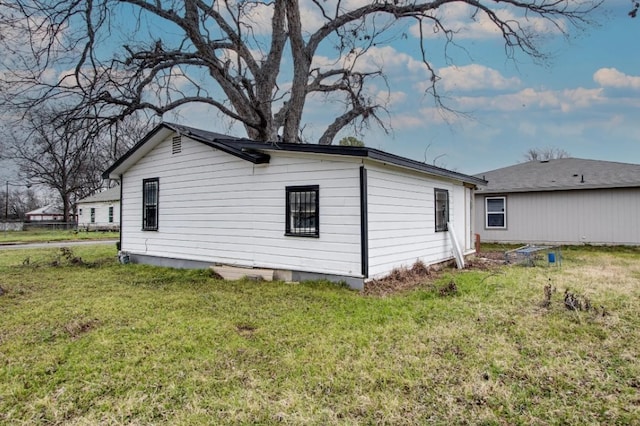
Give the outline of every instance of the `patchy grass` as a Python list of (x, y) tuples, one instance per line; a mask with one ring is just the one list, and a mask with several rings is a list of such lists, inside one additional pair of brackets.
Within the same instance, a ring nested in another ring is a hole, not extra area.
[(0, 232), (0, 244), (19, 243), (44, 242), (65, 241), (93, 240), (108, 239), (117, 239), (119, 236), (119, 232), (89, 232), (70, 230), (44, 230), (32, 229), (34, 230)]
[[(113, 247), (94, 246), (74, 249), (70, 255), (54, 249), (0, 252), (0, 319), (0, 423), (13, 424), (418, 424), (637, 424), (640, 420), (640, 259), (638, 253), (573, 249), (564, 251), (563, 268), (529, 268), (514, 266), (488, 270), (443, 270), (433, 282), (410, 291), (384, 297), (367, 296), (327, 283), (290, 284), (247, 281), (222, 282), (206, 272), (117, 264)], [(563, 298), (565, 290), (589, 299), (598, 310), (567, 310)], [(545, 297), (545, 285), (556, 289)]]

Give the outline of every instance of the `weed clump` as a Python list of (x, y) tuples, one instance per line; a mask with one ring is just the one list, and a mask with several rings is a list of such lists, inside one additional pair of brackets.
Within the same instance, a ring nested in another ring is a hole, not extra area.
[[(597, 307), (593, 305), (590, 299), (583, 295), (571, 292), (569, 289), (565, 289), (562, 301), (561, 300), (562, 305), (566, 310), (580, 312), (591, 312), (597, 315), (605, 316), (609, 314), (604, 306)], [(553, 296), (556, 292), (556, 288), (552, 284), (549, 278), (550, 282), (543, 288), (544, 294), (544, 298), (541, 304), (542, 307), (547, 308), (551, 308), (553, 301)]]
[(451, 280), (448, 283), (438, 289), (438, 293), (441, 297), (445, 297), (454, 295), (458, 293), (458, 289), (456, 285), (455, 281)]
[(550, 278), (549, 280), (549, 284), (546, 285), (543, 290), (544, 290), (544, 298), (542, 303), (541, 304), (542, 307), (548, 308), (551, 306), (553, 293), (554, 294), (556, 292), (556, 288), (552, 285), (551, 280)]
[(365, 286), (363, 294), (370, 295), (384, 296), (402, 291), (409, 290), (424, 284), (425, 282), (434, 278), (440, 270), (440, 266), (434, 266), (428, 267), (421, 260), (417, 260), (410, 268), (403, 267), (399, 268), (394, 268), (391, 273), (383, 278), (370, 281)]

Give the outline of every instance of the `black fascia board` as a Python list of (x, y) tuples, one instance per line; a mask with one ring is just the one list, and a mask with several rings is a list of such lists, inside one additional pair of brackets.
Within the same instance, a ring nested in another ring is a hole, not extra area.
[(229, 143), (225, 143), (222, 141), (231, 141), (236, 140), (236, 138), (216, 133), (193, 128), (186, 126), (169, 123), (165, 123), (168, 127), (177, 132), (204, 144), (255, 164), (261, 164), (268, 163), (270, 159), (270, 155), (259, 152), (246, 152)]
[(163, 122), (158, 125), (102, 174), (103, 178), (108, 179), (110, 173), (114, 170), (159, 132), (163, 127), (187, 136), (197, 141), (255, 164), (264, 164), (270, 162), (270, 156), (262, 151), (269, 150), (338, 155), (367, 158), (381, 162), (403, 167), (482, 186), (488, 183), (483, 179), (448, 170), (392, 154), (372, 148), (313, 144), (304, 144), (280, 142), (260, 142), (244, 138), (238, 138), (171, 123)]
[(259, 142), (246, 139), (229, 139), (218, 141), (227, 145), (235, 145), (247, 152), (265, 150), (285, 151), (311, 153), (338, 155), (367, 158), (381, 162), (424, 172), (465, 182), (483, 186), (488, 183), (483, 179), (449, 170), (381, 151), (373, 148), (310, 144), (296, 144), (280, 142)]
[(111, 165), (102, 175), (103, 179), (109, 179), (110, 173), (118, 167), (157, 134), (161, 129), (166, 128), (172, 130), (179, 134), (187, 136), (199, 142), (220, 150), (255, 164), (269, 163), (270, 155), (264, 153), (258, 152), (253, 153), (245, 152), (229, 143), (218, 143), (218, 137), (227, 141), (235, 140), (231, 137), (211, 132), (202, 131), (186, 126), (163, 122), (158, 125), (128, 151)]
[(102, 177), (104, 179), (109, 179), (110, 173), (118, 167), (125, 161), (159, 132), (162, 128), (166, 127), (171, 128), (165, 124), (167, 123), (160, 123), (153, 129), (143, 138), (124, 154), (113, 163), (107, 170), (103, 172)]
[(211, 140), (201, 139), (197, 136), (191, 135), (190, 137), (197, 141), (209, 146), (220, 150), (224, 152), (255, 164), (262, 164), (269, 163), (270, 159), (270, 155), (257, 151), (249, 151), (240, 149), (228, 143), (224, 143), (217, 140)]

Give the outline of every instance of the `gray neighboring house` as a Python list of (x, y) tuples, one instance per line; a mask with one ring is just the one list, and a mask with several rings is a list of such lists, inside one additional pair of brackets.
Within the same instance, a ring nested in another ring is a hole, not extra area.
[(78, 215), (78, 229), (85, 230), (118, 230), (120, 226), (120, 185), (112, 188), (96, 193), (77, 202), (76, 206)]
[(483, 242), (580, 244), (615, 245), (640, 245), (640, 165), (623, 163), (572, 158), (543, 161), (531, 161), (475, 175), (488, 181), (488, 185), (477, 190), (475, 194), (475, 229)]

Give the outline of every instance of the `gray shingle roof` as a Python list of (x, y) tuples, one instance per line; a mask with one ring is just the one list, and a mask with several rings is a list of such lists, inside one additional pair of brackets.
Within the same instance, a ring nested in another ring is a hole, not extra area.
[(115, 187), (111, 188), (101, 192), (99, 192), (78, 201), (80, 203), (106, 202), (107, 201), (120, 201), (120, 186)]
[(565, 158), (546, 161), (531, 161), (475, 175), (488, 181), (488, 185), (477, 192), (485, 193), (500, 193), (587, 189), (630, 187), (640, 187), (640, 165), (624, 163), (574, 158)]

